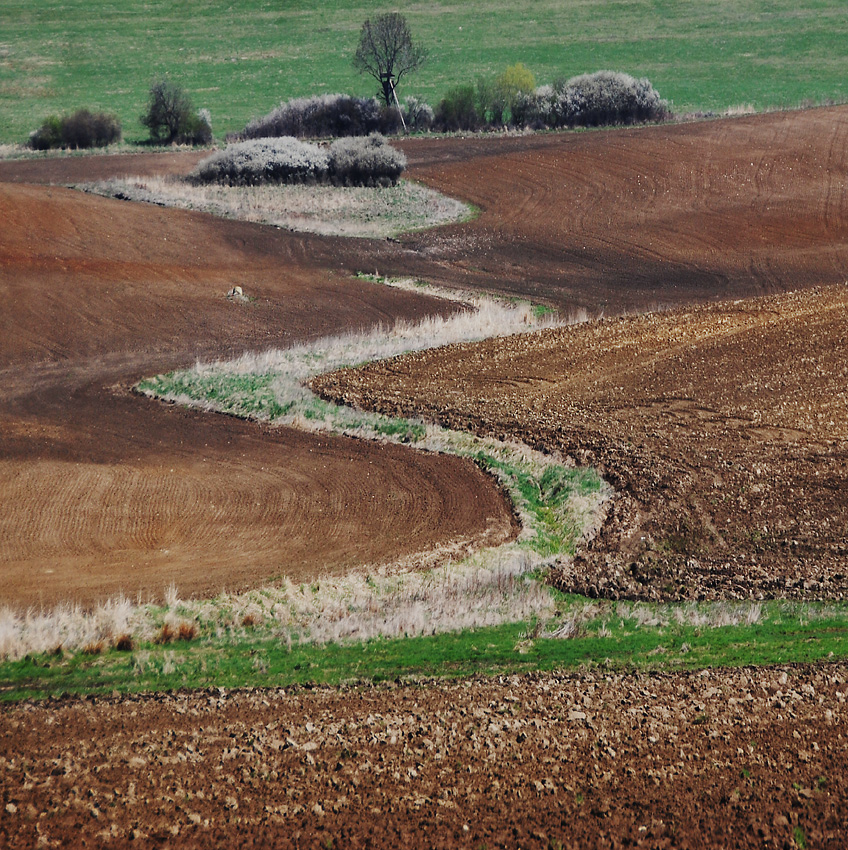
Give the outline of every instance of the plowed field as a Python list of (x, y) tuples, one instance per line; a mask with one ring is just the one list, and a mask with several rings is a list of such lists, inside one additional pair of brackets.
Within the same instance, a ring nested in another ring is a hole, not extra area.
[(73, 701), (5, 709), (0, 717), (0, 769), (4, 807), (0, 835), (12, 847), (87, 845), (100, 846), (343, 848), (602, 848), (840, 848), (844, 846), (848, 755), (844, 740), (848, 670), (841, 664), (811, 668), (725, 671), (653, 676), (580, 674), (369, 688), (182, 694), (170, 696)]
[[(365, 565), (392, 562), (448, 544), (459, 546), (499, 541), (513, 533), (512, 513), (496, 488), (470, 463), (349, 440), (318, 438), (217, 416), (202, 416), (133, 397), (129, 389), (139, 378), (207, 358), (254, 350), (445, 310), (441, 303), (362, 283), (308, 263), (309, 241), (288, 239), (271, 229), (92, 197), (64, 189), (0, 184), (4, 224), (0, 242), (0, 289), (4, 306), (0, 321), (0, 489), (4, 508), (0, 517), (0, 603), (24, 606), (72, 601), (87, 604), (118, 594), (160, 597), (172, 582), (186, 596), (247, 588), (284, 573), (297, 580)], [(228, 301), (225, 293), (237, 283), (255, 300), (245, 304)]]
[[(127, 393), (135, 378), (177, 365), (445, 307), (348, 279), (345, 269), (414, 274), (451, 285), (492, 289), (608, 317), (605, 321), (525, 338), (429, 353), (322, 382), (327, 391), (385, 409), (413, 409), (481, 431), (503, 433), (600, 464), (619, 491), (600, 537), (561, 577), (563, 586), (611, 596), (842, 595), (846, 589), (846, 209), (848, 109), (837, 108), (671, 127), (519, 138), (421, 140), (406, 143), (414, 177), (477, 204), (477, 220), (386, 243), (324, 239), (76, 195), (58, 188), (0, 185), (4, 224), (0, 237), (0, 351), (3, 602), (93, 598), (106, 581), (157, 593), (173, 578), (183, 592), (265, 579), (291, 549), (292, 563), (341, 569), (376, 558), (391, 559), (459, 537), (511, 534), (510, 514), (485, 478), (461, 463), (280, 432), (152, 404)], [(843, 847), (846, 835), (845, 665), (652, 676), (588, 674), (351, 690), (184, 694), (158, 698), (72, 700), (2, 709), (0, 716), (0, 834), (10, 848), (69, 843), (191, 846)], [(81, 161), (100, 177), (127, 166), (95, 158), (3, 165), (2, 179), (77, 181)], [(234, 283), (256, 298), (249, 312), (223, 298)], [(679, 312), (617, 320), (610, 317), (673, 304)]]
[(414, 410), (456, 428), (519, 438), (530, 445), (571, 455), (600, 468), (618, 492), (601, 533), (573, 565), (564, 566), (557, 583), (567, 591), (616, 598), (845, 598), (848, 588), (848, 285), (819, 290), (574, 326), (566, 329), (430, 351), (316, 379), (312, 384), (328, 397), (401, 415)]

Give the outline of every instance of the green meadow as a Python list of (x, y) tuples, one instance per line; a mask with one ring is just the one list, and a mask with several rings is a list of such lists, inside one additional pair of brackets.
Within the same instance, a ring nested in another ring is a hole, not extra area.
[[(350, 63), (364, 19), (395, 8), (361, 0), (326, 0), (320, 4), (298, 0), (139, 0), (130, 4), (107, 0), (4, 0), (0, 17), (0, 143), (20, 143), (49, 115), (84, 107), (117, 113), (129, 142), (146, 136), (138, 121), (152, 80), (167, 73), (184, 85), (197, 108), (211, 109), (214, 133), (220, 138), (289, 98), (338, 91), (361, 95), (374, 94), (374, 81), (356, 74)], [(837, 0), (560, 0), (520, 4), (501, 0), (468, 0), (462, 4), (435, 0), (402, 7), (414, 34), (430, 50), (430, 61), (420, 72), (402, 81), (400, 94), (414, 94), (435, 105), (449, 88), (498, 73), (519, 60), (533, 71), (539, 83), (606, 68), (647, 77), (678, 112), (721, 110), (744, 104), (762, 109), (846, 99), (848, 15)]]

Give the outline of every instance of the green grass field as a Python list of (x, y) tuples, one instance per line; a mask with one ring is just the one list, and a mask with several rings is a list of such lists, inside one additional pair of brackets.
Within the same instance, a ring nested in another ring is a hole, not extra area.
[[(143, 139), (146, 133), (138, 122), (152, 78), (168, 73), (183, 84), (197, 106), (211, 109), (214, 131), (219, 138), (288, 98), (335, 91), (372, 95), (376, 85), (352, 70), (351, 61), (363, 19), (394, 8), (363, 0), (326, 0), (322, 3), (260, 0), (142, 0), (128, 5), (106, 0), (4, 0), (0, 36), (0, 143), (23, 142), (47, 115), (87, 107), (118, 113), (128, 141)], [(848, 71), (848, 17), (837, 0), (539, 0), (529, 5), (492, 0), (469, 0), (461, 5), (437, 0), (403, 9), (414, 33), (432, 52), (428, 66), (402, 83), (400, 94), (416, 94), (434, 105), (449, 87), (497, 73), (516, 61), (524, 62), (541, 82), (606, 68), (648, 77), (677, 111), (718, 110), (745, 103), (759, 108), (794, 107), (805, 101), (845, 100)]]

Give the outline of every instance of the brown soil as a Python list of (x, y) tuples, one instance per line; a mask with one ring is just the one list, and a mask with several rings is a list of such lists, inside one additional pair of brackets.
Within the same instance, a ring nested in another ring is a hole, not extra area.
[(515, 438), (547, 451), (558, 451), (600, 468), (617, 492), (602, 532), (573, 564), (564, 565), (556, 581), (564, 590), (615, 598), (844, 598), (848, 593), (848, 400), (846, 393), (848, 286), (842, 286), (616, 320), (597, 321), (558, 330), (426, 352), (316, 379), (312, 385), (328, 397), (390, 413), (420, 412), (451, 427)]
[(563, 848), (844, 847), (848, 757), (845, 739), (848, 668), (842, 663), (812, 668), (720, 671), (673, 675), (579, 674), (368, 688), (181, 694), (170, 696), (65, 701), (5, 708), (0, 715), (0, 844), (9, 848), (51, 846), (272, 847)]
[[(139, 378), (205, 358), (225, 356), (446, 310), (442, 303), (361, 282), (309, 262), (309, 239), (292, 240), (275, 230), (169, 210), (102, 199), (63, 189), (0, 184), (4, 223), (0, 246), (0, 288), (4, 309), (0, 317), (0, 485), (4, 508), (0, 517), (1, 602), (24, 606), (70, 601), (88, 604), (119, 593), (159, 596), (173, 582), (184, 596), (248, 588), (284, 573), (296, 580), (366, 565), (391, 563), (447, 544), (458, 546), (500, 541), (514, 532), (512, 512), (498, 491), (471, 463), (351, 440), (319, 438), (284, 429), (270, 429), (220, 416), (203, 416), (131, 396), (129, 389)], [(236, 283), (255, 301), (234, 304), (224, 296)]]
[(380, 271), (414, 271), (428, 278), (530, 298), (568, 310), (585, 309), (593, 316), (689, 304), (699, 301), (768, 294), (795, 288), (843, 282), (848, 274), (848, 213), (844, 179), (848, 162), (848, 108), (838, 107), (672, 126), (511, 138), (409, 142), (405, 146), (414, 176), (439, 189), (472, 202), (481, 212), (475, 221), (405, 238), (401, 255), (381, 264)]
[[(806, 288), (806, 294), (619, 321), (424, 355), (325, 384), (376, 406), (415, 408), (483, 430), (510, 434), (599, 463), (620, 490), (600, 537), (562, 584), (608, 595), (839, 595), (844, 592), (846, 451), (844, 287), (846, 263), (845, 150), (848, 110), (840, 108), (681, 126), (508, 139), (424, 140), (405, 143), (415, 177), (476, 202), (482, 212), (474, 222), (386, 242), (321, 239), (71, 194), (61, 189), (0, 186), (5, 221), (0, 243), (0, 358), (2, 492), (32, 499), (32, 511), (0, 519), (0, 554), (29, 545), (33, 571), (46, 551), (108, 564), (126, 587), (142, 554), (164, 566), (162, 529), (176, 529), (182, 568), (242, 535), (223, 575), (252, 565), (253, 552), (286, 551), (303, 524), (305, 547), (361, 561), (439, 544), (452, 534), (484, 534), (491, 515), (505, 534), (504, 507), (466, 466), (432, 459), (445, 484), (415, 455), (311, 438), (165, 407), (130, 396), (126, 388), (139, 376), (192, 361), (440, 308), (435, 303), (349, 281), (344, 270), (412, 273), (447, 284), (487, 288), (605, 315)], [(62, 844), (191, 846), (843, 847), (848, 806), (844, 790), (846, 666), (840, 665), (654, 676), (583, 674), (369, 689), (194, 694), (9, 706), (0, 711), (0, 844)], [(0, 167), (4, 179), (21, 167), (44, 170), (26, 180), (72, 181), (70, 159)], [(404, 488), (428, 521), (415, 527), (386, 495)], [(237, 282), (258, 299), (249, 314), (222, 297)], [(301, 488), (317, 495), (292, 516), (279, 492)], [(161, 497), (160, 515), (136, 532), (134, 509)], [(256, 487), (279, 505), (258, 517), (248, 497)], [(383, 503), (367, 523), (358, 505), (371, 494)], [(341, 496), (351, 456), (359, 495)], [(238, 523), (217, 503), (237, 492)], [(417, 529), (415, 547), (383, 537), (387, 529), (405, 536)], [(19, 599), (37, 599), (47, 586), (41, 575)], [(49, 535), (37, 529), (41, 512), (56, 517)], [(472, 488), (483, 504), (444, 495)], [(337, 528), (321, 518), (315, 502), (332, 508)], [(327, 448), (326, 466), (306, 456)], [(278, 570), (269, 563), (244, 583)], [(183, 509), (201, 525), (179, 524)], [(69, 508), (50, 514), (65, 493)]]

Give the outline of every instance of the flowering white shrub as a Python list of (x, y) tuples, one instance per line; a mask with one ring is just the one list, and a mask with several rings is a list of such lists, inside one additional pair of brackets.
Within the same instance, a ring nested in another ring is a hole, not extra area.
[(221, 183), (233, 186), (278, 182), (283, 183), (316, 183), (325, 182), (328, 175), (329, 157), (326, 151), (318, 146), (305, 143), (290, 136), (276, 139), (266, 138), (232, 144), (199, 162), (187, 179), (195, 184), (212, 183)]
[(647, 78), (637, 79), (627, 74), (609, 71), (599, 71), (595, 73), (576, 76), (559, 86), (543, 86), (528, 94), (519, 95), (514, 116), (517, 123), (532, 127), (595, 126), (613, 124), (627, 124), (665, 119), (669, 113), (668, 103), (661, 98)]
[(406, 164), (405, 156), (391, 147), (379, 133), (366, 138), (342, 139), (335, 142), (329, 149), (297, 140), (291, 137), (258, 139), (234, 144), (200, 161), (186, 179), (195, 185), (213, 183), (235, 186), (257, 185), (267, 183), (332, 183), (345, 186), (384, 186), (395, 185)]
[(395, 185), (400, 175), (406, 166), (406, 158), (403, 153), (391, 147), (380, 134), (373, 134), (366, 138), (339, 139), (330, 146), (329, 165), (331, 180), (338, 185), (351, 186), (382, 186)]
[(429, 131), (435, 122), (435, 114), (433, 109), (425, 102), (414, 96), (409, 96), (404, 99), (403, 108), (404, 119), (408, 130), (413, 131)]

